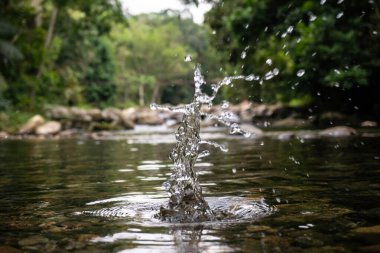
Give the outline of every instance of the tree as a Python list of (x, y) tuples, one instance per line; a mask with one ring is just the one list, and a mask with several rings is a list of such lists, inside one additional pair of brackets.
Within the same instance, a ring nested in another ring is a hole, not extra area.
[(121, 68), (118, 75), (123, 77), (117, 79), (121, 82), (120, 87), (124, 83), (129, 82), (139, 86), (140, 96), (140, 101), (145, 101), (145, 92), (149, 92), (149, 101), (160, 101), (162, 88), (181, 79), (189, 72), (189, 68), (183, 60), (183, 57), (194, 52), (188, 47), (179, 41), (181, 34), (177, 26), (170, 22), (166, 23), (164, 16), (152, 14), (153, 15), (143, 15), (129, 19), (129, 24), (128, 28), (120, 25), (116, 26), (111, 35), (115, 45)]
[[(213, 43), (218, 50), (226, 55), (230, 71), (236, 71), (245, 74), (255, 73), (261, 77), (262, 81), (261, 85), (247, 86), (237, 89), (248, 98), (258, 101), (262, 100), (269, 102), (279, 101), (295, 105), (303, 105), (312, 103), (319, 108), (340, 110), (350, 112), (362, 108), (363, 112), (370, 110), (374, 111), (379, 104), (372, 95), (372, 100), (360, 96), (378, 91), (377, 81), (380, 73), (378, 61), (374, 61), (374, 55), (378, 55), (380, 38), (377, 34), (379, 25), (378, 4), (374, 1), (355, 2), (349, 1), (310, 1), (244, 0), (235, 1), (215, 1), (212, 9), (206, 17), (206, 21), (214, 32)], [(278, 68), (279, 74), (276, 78), (264, 78), (273, 68)]]

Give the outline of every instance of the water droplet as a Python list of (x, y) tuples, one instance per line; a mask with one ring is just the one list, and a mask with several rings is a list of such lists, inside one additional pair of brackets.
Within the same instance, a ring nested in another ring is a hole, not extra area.
[(317, 18), (318, 17), (311, 12), (310, 12), (308, 13), (310, 22), (312, 22), (316, 20)]
[(151, 103), (150, 105), (150, 109), (153, 110), (157, 110), (159, 107), (159, 105), (155, 103)]
[(293, 26), (289, 26), (287, 29), (287, 33), (292, 33), (294, 28)]
[(229, 102), (224, 100), (223, 102), (222, 100), (221, 107), (221, 108), (225, 110), (229, 108), (230, 105)]
[(249, 28), (249, 24), (246, 24), (245, 27), (245, 29), (248, 29)]
[(344, 12), (339, 12), (336, 16), (337, 19), (340, 19), (344, 14)]
[(277, 76), (279, 73), (279, 69), (278, 68), (274, 68), (273, 71), (272, 71), (275, 76)]
[(191, 62), (192, 60), (192, 56), (190, 55), (186, 55), (184, 59), (185, 62)]
[(266, 73), (264, 77), (265, 80), (269, 80), (273, 78), (275, 76), (272, 71), (270, 71)]
[(247, 55), (246, 51), (243, 51), (241, 54), (241, 59), (245, 59)]
[(233, 168), (232, 171), (233, 175), (234, 174), (237, 172), (236, 168)]
[(375, 30), (373, 31), (372, 32), (373, 35), (378, 35), (378, 31)]
[(320, 3), (322, 5), (324, 5), (326, 2), (326, 0), (321, 0)]
[(344, 0), (338, 0), (337, 3), (338, 4), (340, 4), (344, 2)]
[(271, 66), (272, 64), (272, 59), (267, 59), (266, 62), (267, 65)]
[(305, 70), (303, 69), (301, 69), (297, 71), (297, 75), (298, 77), (302, 77), (305, 73)]

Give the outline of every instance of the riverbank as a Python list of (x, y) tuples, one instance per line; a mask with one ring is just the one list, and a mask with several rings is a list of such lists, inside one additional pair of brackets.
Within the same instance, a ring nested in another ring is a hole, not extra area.
[[(160, 126), (164, 129), (175, 129), (181, 121), (182, 113), (167, 111), (154, 111), (146, 107), (140, 107), (124, 109), (116, 108), (108, 108), (104, 109), (92, 108), (87, 109), (75, 107), (49, 106), (40, 114), (34, 115), (16, 112), (9, 114), (1, 113), (0, 136), (1, 140), (7, 138), (13, 139), (34, 138), (44, 139), (49, 138), (102, 138), (113, 135), (117, 132), (135, 129), (140, 126)], [(310, 110), (286, 107), (280, 104), (253, 104), (246, 101), (239, 104), (230, 106), (230, 122), (235, 122), (241, 124), (243, 129), (252, 132), (254, 136), (267, 135), (271, 132), (282, 132), (281, 138), (292, 138), (298, 135), (297, 132), (306, 132), (301, 130), (313, 130), (314, 136), (342, 136), (359, 135), (358, 129), (378, 129), (378, 122), (352, 115), (345, 115), (334, 111), (313, 114)], [(216, 120), (204, 117), (201, 122), (201, 128), (222, 127)], [(226, 111), (219, 106), (206, 107), (202, 110), (218, 115)]]

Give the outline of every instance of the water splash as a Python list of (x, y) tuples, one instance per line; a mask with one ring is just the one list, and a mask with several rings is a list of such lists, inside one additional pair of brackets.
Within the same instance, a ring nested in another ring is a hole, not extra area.
[(211, 153), (207, 150), (200, 151), (202, 145), (208, 145), (219, 149), (224, 152), (229, 151), (225, 146), (215, 142), (200, 139), (200, 125), (201, 117), (215, 120), (229, 128), (231, 134), (240, 134), (246, 137), (251, 136), (251, 133), (244, 130), (236, 123), (231, 122), (230, 117), (232, 114), (229, 110), (229, 104), (226, 100), (221, 104), (222, 112), (218, 115), (201, 111), (202, 105), (206, 104), (210, 108), (220, 88), (224, 86), (233, 86), (232, 82), (237, 79), (250, 81), (257, 80), (261, 78), (254, 75), (244, 76), (231, 76), (223, 78), (220, 82), (211, 85), (212, 91), (211, 95), (204, 93), (202, 88), (206, 83), (202, 74), (200, 65), (196, 65), (194, 76), (195, 94), (192, 102), (183, 106), (171, 107), (162, 106), (154, 103), (150, 105), (152, 110), (167, 110), (184, 114), (182, 121), (175, 134), (176, 144), (169, 157), (173, 163), (172, 173), (169, 179), (163, 185), (169, 195), (169, 201), (167, 205), (161, 207), (158, 216), (161, 220), (172, 222), (190, 222), (213, 221), (218, 219), (219, 215), (216, 215), (204, 198), (202, 194), (202, 189), (199, 183), (197, 174), (194, 170), (194, 166), (198, 158), (207, 156)]

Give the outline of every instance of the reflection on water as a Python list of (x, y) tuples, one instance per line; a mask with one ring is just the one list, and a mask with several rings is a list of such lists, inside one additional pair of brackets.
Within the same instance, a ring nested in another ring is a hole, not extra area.
[(278, 140), (274, 137), (267, 137), (262, 139), (220, 138), (220, 133), (212, 132), (208, 134), (231, 148), (229, 153), (217, 153), (213, 156), (202, 158), (197, 165), (206, 197), (210, 205), (234, 208), (233, 202), (238, 203), (237, 207), (242, 207), (245, 200), (248, 208), (241, 212), (251, 211), (251, 218), (221, 222), (198, 224), (167, 224), (154, 219), (154, 214), (161, 204), (167, 200), (167, 193), (160, 187), (170, 173), (170, 162), (167, 156), (173, 144), (162, 141), (171, 134), (159, 133), (160, 139), (150, 145), (145, 133), (135, 134), (126, 134), (126, 138), (115, 140), (80, 140), (0, 141), (0, 249), (6, 246), (28, 252), (85, 252), (319, 252), (376, 252), (380, 230), (380, 142), (378, 137), (324, 139)]

